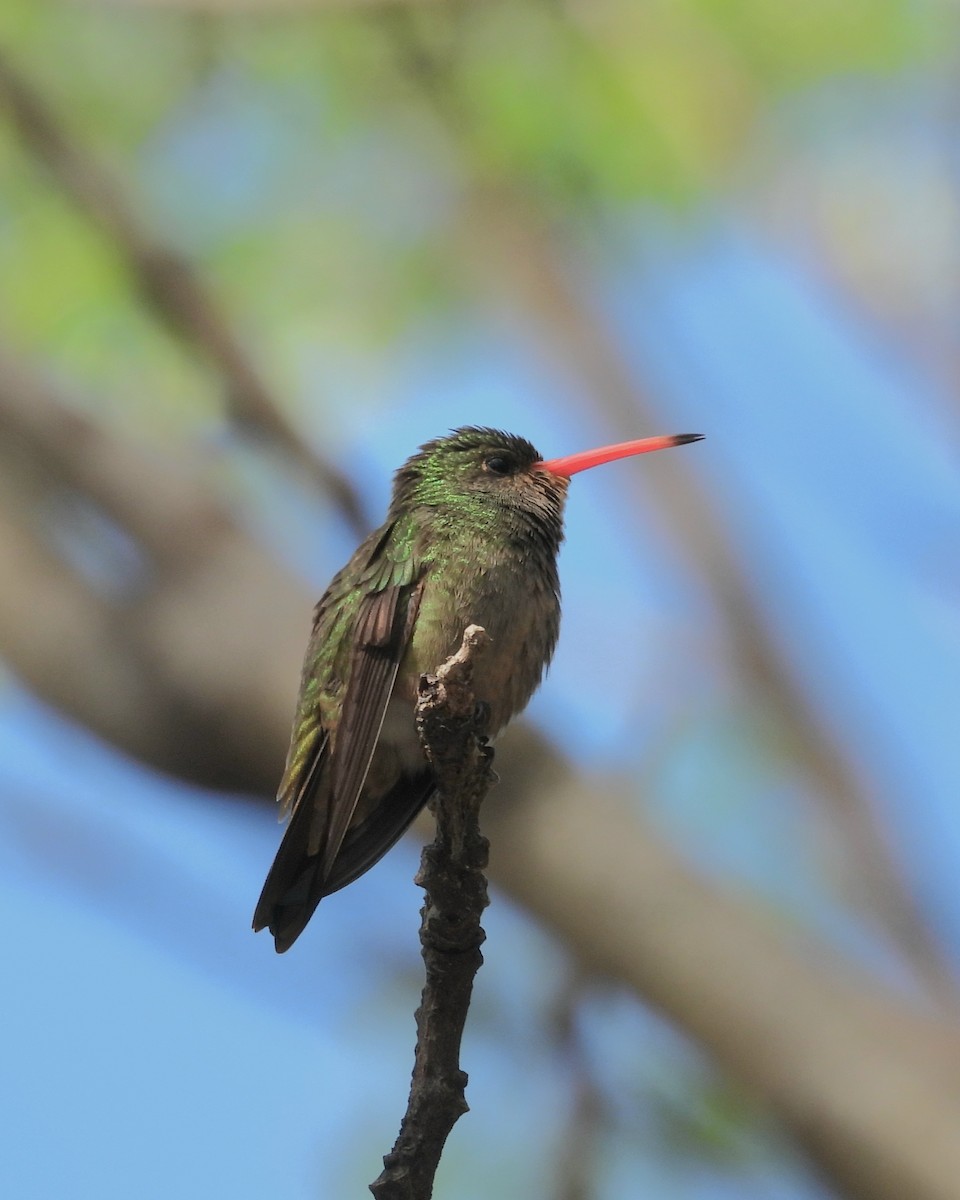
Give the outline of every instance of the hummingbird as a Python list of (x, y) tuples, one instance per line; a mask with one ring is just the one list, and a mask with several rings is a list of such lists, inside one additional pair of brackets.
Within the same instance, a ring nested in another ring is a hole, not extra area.
[(396, 473), (387, 519), (362, 544), (333, 580), (315, 608), (286, 763), (278, 794), (281, 816), (290, 820), (256, 906), (253, 929), (270, 928), (278, 954), (288, 950), (305, 927), (321, 900), (351, 883), (373, 866), (395, 844), (427, 802), (436, 784), (415, 730), (415, 707), (420, 676), (434, 671), (459, 648), (466, 626), (480, 624), (492, 640), (474, 666), (473, 692), (486, 711), (491, 738), (527, 705), (552, 657), (560, 628), (560, 592), (557, 565), (569, 479), (576, 473), (617, 459), (698, 441), (702, 435), (688, 434), (634, 440), (546, 461), (527, 439), (487, 427), (464, 427), (424, 444)]

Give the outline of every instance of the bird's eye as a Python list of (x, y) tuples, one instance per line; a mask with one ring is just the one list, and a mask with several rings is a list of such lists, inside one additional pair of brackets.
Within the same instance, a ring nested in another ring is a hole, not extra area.
[(511, 464), (510, 460), (502, 456), (495, 456), (485, 458), (484, 465), (485, 469), (491, 473), (497, 475), (506, 475), (510, 473), (511, 469)]

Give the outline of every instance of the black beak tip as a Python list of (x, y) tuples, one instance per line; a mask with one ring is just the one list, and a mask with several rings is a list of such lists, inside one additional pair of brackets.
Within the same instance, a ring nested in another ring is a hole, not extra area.
[(704, 440), (705, 435), (699, 434), (681, 434), (674, 437), (674, 445), (678, 446)]

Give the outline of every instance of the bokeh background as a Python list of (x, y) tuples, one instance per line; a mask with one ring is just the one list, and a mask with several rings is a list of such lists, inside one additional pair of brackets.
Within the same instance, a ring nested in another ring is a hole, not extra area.
[(434, 0), (5, 0), (0, 9), (0, 814), (2, 1194), (37, 1199), (362, 1196), (393, 1140), (406, 1098), (419, 985), (415, 835), (322, 910), (284, 958), (248, 922), (279, 835), (271, 807), (314, 599), (388, 501), (391, 473), (421, 441), (468, 422), (525, 434), (546, 456), (644, 434), (701, 431), (704, 443), (577, 477), (570, 490), (562, 643), (545, 685), (500, 757), (501, 786), (488, 802), (495, 890), (464, 1052), (472, 1110), (451, 1136), (436, 1192), (449, 1200), (960, 1198), (960, 889), (960, 624), (958, 428), (960, 229), (958, 11), (950, 0)]

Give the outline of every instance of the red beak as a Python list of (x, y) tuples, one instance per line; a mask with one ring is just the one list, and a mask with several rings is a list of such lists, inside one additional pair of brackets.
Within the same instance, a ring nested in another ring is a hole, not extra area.
[(622, 458), (673, 447), (701, 440), (704, 435), (696, 434), (682, 434), (680, 435), (653, 437), (631, 441), (594, 449), (555, 459), (538, 463), (538, 467), (560, 477), (569, 477), (578, 472)]

